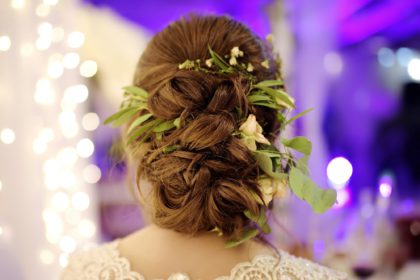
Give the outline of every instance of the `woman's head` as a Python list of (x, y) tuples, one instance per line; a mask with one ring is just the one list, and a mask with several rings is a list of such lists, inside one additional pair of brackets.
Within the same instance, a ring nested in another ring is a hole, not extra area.
[[(259, 167), (251, 151), (232, 133), (236, 132), (244, 120), (239, 117), (251, 113), (256, 115), (258, 123), (262, 125), (266, 137), (272, 141), (275, 137), (274, 132), (278, 127), (274, 110), (265, 107), (249, 105), (246, 95), (250, 89), (250, 81), (239, 75), (224, 75), (184, 69), (179, 69), (179, 65), (188, 59), (204, 61), (210, 57), (209, 48), (221, 55), (229, 54), (232, 48), (236, 46), (244, 52), (243, 61), (251, 63), (254, 67), (253, 73), (258, 81), (275, 79), (277, 67), (267, 46), (245, 26), (227, 17), (207, 16), (191, 16), (175, 22), (153, 37), (139, 61), (134, 78), (134, 85), (149, 91), (148, 108), (155, 117), (166, 120), (172, 120), (179, 117), (181, 121), (180, 128), (164, 134), (159, 139), (153, 134), (144, 145), (134, 141), (127, 150), (134, 163), (138, 175), (151, 183), (152, 187), (150, 192), (151, 214), (153, 222), (162, 227), (189, 234), (193, 234), (218, 228), (227, 236), (239, 238), (250, 222), (243, 213), (248, 210), (259, 214), (261, 207), (254, 195), (262, 196), (258, 183)], [(160, 148), (168, 144), (178, 146), (178, 150), (165, 154)], [(260, 64), (266, 59), (269, 63), (268, 69)]]

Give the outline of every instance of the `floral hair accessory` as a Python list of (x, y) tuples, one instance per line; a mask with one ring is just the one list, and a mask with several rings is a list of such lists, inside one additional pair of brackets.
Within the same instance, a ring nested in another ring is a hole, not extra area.
[[(262, 127), (257, 121), (255, 115), (251, 114), (238, 117), (242, 119), (239, 129), (233, 132), (233, 136), (239, 137), (242, 142), (253, 154), (261, 170), (258, 182), (261, 194), (250, 193), (261, 206), (260, 213), (254, 213), (248, 210), (243, 213), (251, 222), (251, 226), (239, 240), (230, 240), (226, 243), (226, 247), (233, 247), (262, 233), (264, 234), (272, 232), (267, 222), (266, 210), (274, 197), (285, 197), (291, 192), (301, 199), (307, 202), (316, 213), (322, 213), (329, 209), (336, 201), (336, 193), (333, 189), (322, 189), (314, 183), (308, 175), (307, 163), (312, 149), (312, 144), (307, 138), (300, 136), (288, 139), (280, 137), (281, 147), (277, 147), (265, 137)], [(280, 72), (280, 62), (276, 60), (277, 72), (276, 79), (259, 81), (253, 73), (256, 66), (244, 61), (244, 53), (237, 45), (231, 49), (230, 53), (224, 56), (219, 55), (209, 47), (210, 58), (206, 59), (203, 63), (198, 59), (194, 60), (189, 59), (178, 65), (179, 71), (200, 71), (211, 74), (226, 75), (238, 74), (249, 80), (250, 88), (246, 95), (249, 105), (266, 107), (276, 110), (277, 121), (281, 124), (279, 131), (283, 130), (294, 121), (311, 110), (304, 111), (288, 119), (289, 114), (295, 107), (295, 100), (285, 91)], [(131, 123), (127, 130), (126, 144), (128, 145), (134, 141), (138, 143), (143, 143), (154, 133), (157, 140), (161, 139), (164, 133), (180, 128), (181, 124), (180, 117), (170, 120), (159, 119), (152, 114), (147, 106), (148, 92), (141, 88), (133, 86), (125, 87), (124, 100), (119, 111), (105, 120), (105, 124), (111, 123), (116, 127), (128, 122)], [(163, 153), (169, 153), (182, 148), (178, 145), (172, 145), (161, 148)], [(270, 60), (264, 60), (259, 64), (265, 68), (271, 68)], [(216, 228), (213, 231), (223, 234), (220, 229)], [(296, 158), (296, 152), (302, 156)]]

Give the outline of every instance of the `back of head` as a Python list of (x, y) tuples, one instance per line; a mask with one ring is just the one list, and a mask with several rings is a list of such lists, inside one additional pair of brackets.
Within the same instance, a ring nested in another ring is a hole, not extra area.
[[(149, 91), (148, 108), (157, 119), (172, 120), (179, 117), (181, 122), (180, 128), (163, 134), (158, 138), (154, 135), (149, 136), (146, 145), (134, 141), (128, 148), (129, 155), (136, 163), (137, 174), (151, 182), (153, 187), (151, 191), (152, 215), (153, 222), (162, 227), (188, 234), (192, 234), (217, 228), (227, 236), (240, 237), (250, 222), (243, 213), (246, 209), (258, 214), (262, 206), (255, 200), (255, 194), (262, 196), (257, 179), (260, 172), (258, 165), (250, 150), (232, 133), (239, 130), (240, 122), (240, 115), (254, 114), (261, 125), (266, 137), (272, 141), (275, 137), (274, 132), (278, 127), (275, 110), (265, 107), (249, 105), (246, 95), (251, 87), (249, 80), (239, 75), (224, 75), (191, 70), (179, 69), (179, 65), (188, 59), (195, 61), (199, 59), (202, 64), (210, 57), (209, 48), (221, 55), (229, 54), (236, 45), (244, 54), (243, 60), (251, 63), (254, 67), (253, 74), (260, 80), (275, 79), (277, 67), (268, 47), (244, 25), (226, 17), (210, 16), (189, 16), (171, 24), (152, 39), (139, 61), (134, 79), (134, 85)], [(181, 147), (170, 153), (164, 153), (160, 148), (169, 144)], [(267, 59), (270, 67), (265, 67), (260, 64)]]

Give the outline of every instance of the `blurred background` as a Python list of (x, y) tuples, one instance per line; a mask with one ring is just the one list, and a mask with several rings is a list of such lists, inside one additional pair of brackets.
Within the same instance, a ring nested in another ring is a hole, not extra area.
[(57, 279), (60, 269), (65, 266), (70, 253), (128, 234), (144, 225), (145, 220), (130, 194), (125, 175), (125, 166), (109, 151), (113, 141), (118, 137), (118, 130), (102, 125), (103, 120), (117, 109), (121, 100), (121, 88), (130, 84), (136, 62), (151, 36), (182, 15), (192, 12), (228, 15), (247, 24), (260, 36), (274, 35), (274, 48), (281, 53), (289, 92), (297, 99), (297, 112), (314, 107), (313, 112), (300, 120), (288, 133), (308, 136), (314, 143), (314, 151), (310, 162), (312, 177), (322, 186), (338, 189), (338, 200), (333, 209), (322, 215), (312, 214), (308, 206), (293, 198), (278, 202), (275, 208), (276, 218), (271, 221), (275, 231), (269, 238), (275, 245), (347, 272), (357, 279), (418, 279), (420, 247), (420, 2), (416, 0), (252, 0), (247, 1), (197, 0), (165, 0), (143, 1), (113, 0), (0, 0), (0, 279)]

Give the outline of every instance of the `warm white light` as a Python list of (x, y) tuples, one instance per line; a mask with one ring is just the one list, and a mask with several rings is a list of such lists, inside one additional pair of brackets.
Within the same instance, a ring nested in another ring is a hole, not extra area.
[(412, 59), (411, 59), (407, 67), (407, 71), (409, 75), (413, 80), (420, 81), (420, 59), (416, 58)]
[(328, 178), (335, 188), (339, 189), (344, 187), (346, 183), (350, 178), (352, 174), (353, 170), (351, 163), (345, 158), (343, 157), (337, 157), (330, 161), (330, 162), (327, 167), (327, 174)]
[(25, 1), (23, 0), (12, 0), (11, 3), (11, 7), (14, 9), (20, 9), (24, 8), (25, 4)]
[(99, 167), (93, 164), (89, 164), (91, 165), (86, 166), (83, 171), (83, 178), (84, 178), (86, 182), (93, 184), (97, 183), (100, 179), (101, 177), (101, 171)]
[(51, 105), (54, 103), (55, 99), (55, 93), (52, 88), (37, 88), (35, 92), (34, 97), (35, 102), (41, 105)]
[(329, 52), (331, 53), (327, 53), (324, 57), (324, 67), (327, 72), (328, 73), (332, 75), (337, 75), (341, 73), (343, 68), (343, 62), (341, 56), (337, 53), (333, 52)]
[(0, 181), (0, 191), (1, 191), (3, 186), (2, 185), (2, 181)]
[(64, 96), (61, 101), (61, 109), (64, 111), (75, 111), (77, 107), (77, 103), (76, 103), (71, 100), (70, 100)]
[(62, 253), (61, 255), (60, 253), (59, 259), (59, 263), (62, 268), (66, 267), (68, 263), (68, 253)]
[(60, 124), (65, 124), (71, 122), (75, 122), (76, 118), (76, 116), (74, 112), (70, 111), (64, 111), (59, 114), (59, 120)]
[(20, 54), (23, 56), (28, 56), (32, 54), (34, 50), (34, 47), (32, 43), (27, 43), (23, 44), (20, 48)]
[(85, 37), (83, 33), (81, 32), (76, 31), (74, 32), (73, 32), (68, 35), (67, 42), (70, 48), (78, 48), (82, 46), (85, 40)]
[(43, 169), (44, 173), (49, 174), (53, 174), (58, 172), (59, 168), (59, 163), (54, 159), (49, 159), (45, 161), (43, 165)]
[(76, 244), (75, 239), (69, 236), (63, 236), (60, 240), (59, 245), (60, 249), (65, 252), (69, 253), (73, 252), (76, 248)]
[(70, 202), (69, 196), (66, 193), (62, 192), (58, 192), (54, 194), (52, 198), (52, 207), (57, 210), (59, 211), (63, 211), (64, 210), (69, 206)]
[(75, 185), (76, 181), (76, 177), (74, 173), (70, 170), (65, 170), (60, 173), (60, 177), (61, 181), (60, 183), (62, 187), (67, 189)]
[(50, 7), (47, 5), (43, 3), (42, 3), (38, 5), (36, 9), (36, 15), (40, 17), (47, 17), (50, 12)]
[(6, 128), (2, 130), (0, 134), (0, 139), (1, 139), (3, 143), (8, 144), (12, 144), (15, 140), (15, 134), (13, 130), (9, 128)]
[(48, 75), (52, 78), (58, 78), (62, 76), (64, 70), (62, 62), (58, 60), (54, 60), (50, 62), (48, 66)]
[(45, 78), (41, 78), (43, 79), (38, 80), (36, 86), (37, 90), (38, 88), (41, 89), (45, 89), (51, 87), (51, 84), (49, 80)]
[(85, 139), (81, 139), (77, 144), (76, 149), (79, 156), (83, 158), (87, 158), (91, 156), (93, 154), (94, 150), (94, 146), (93, 142), (89, 139), (87, 138), (83, 138)]
[(69, 69), (73, 69), (77, 67), (80, 61), (80, 58), (78, 54), (74, 52), (70, 52), (65, 55), (63, 59), (63, 64), (65, 68)]
[(2, 227), (0, 225), (0, 236), (2, 236), (4, 231)]
[(44, 22), (39, 24), (37, 30), (39, 35), (42, 36), (51, 36), (53, 29), (52, 24), (48, 22)]
[(33, 150), (34, 153), (40, 155), (45, 153), (47, 149), (47, 143), (44, 142), (38, 138), (36, 139), (35, 139), (32, 146)]
[(38, 37), (35, 43), (36, 48), (39, 50), (46, 50), (50, 47), (51, 43), (51, 38), (49, 37)]
[(96, 232), (96, 226), (92, 221), (85, 219), (80, 222), (78, 227), (78, 231), (81, 236), (85, 238), (90, 238), (94, 236)]
[(61, 27), (56, 27), (53, 29), (52, 36), (52, 41), (55, 42), (59, 42), (63, 40), (64, 36), (64, 29)]
[(60, 0), (43, 0), (43, 3), (47, 5), (53, 6), (57, 4), (59, 1)]
[(90, 203), (90, 199), (87, 193), (83, 192), (76, 192), (72, 197), (72, 205), (76, 210), (83, 211), (89, 208)]
[(73, 138), (78, 134), (79, 128), (78, 124), (76, 122), (72, 122), (61, 126), (60, 128), (62, 133), (65, 138)]
[(49, 142), (53, 141), (55, 137), (54, 131), (50, 128), (42, 128), (39, 132), (39, 138), (43, 141), (48, 143)]
[(47, 250), (45, 249), (41, 251), (39, 255), (40, 261), (44, 264), (49, 265), (53, 263), (54, 261), (54, 253), (49, 250)]
[(76, 122), (76, 117), (74, 112), (70, 111), (65, 111), (60, 113), (59, 118), (60, 128), (62, 133), (64, 137), (68, 138), (72, 138), (76, 136), (78, 132), (79, 128), (77, 123)]
[(72, 208), (68, 208), (65, 212), (65, 217), (64, 217), (67, 223), (71, 225), (77, 225), (80, 223), (81, 217), (81, 213), (78, 211)]
[(88, 60), (84, 62), (83, 62), (80, 67), (80, 74), (84, 77), (89, 78), (94, 76), (97, 72), (98, 67), (96, 62), (92, 60)]
[(3, 35), (4, 36), (0, 36), (0, 51), (8, 51), (10, 49), (11, 45), (11, 41), (9, 36)]
[(92, 131), (98, 128), (100, 121), (99, 116), (95, 113), (91, 112), (86, 114), (85, 114), (82, 119), (82, 126), (85, 130), (90, 131)]
[(45, 208), (42, 214), (43, 218), (46, 228), (46, 237), (47, 241), (54, 244), (58, 242), (59, 241), (63, 231), (63, 222), (60, 216), (53, 210), (49, 208)]
[(67, 147), (60, 150), (57, 155), (57, 160), (64, 166), (68, 167), (72, 167), (76, 162), (78, 158), (77, 152), (75, 148), (73, 147)]
[(87, 100), (89, 93), (88, 89), (85, 85), (79, 84), (81, 85), (76, 85), (68, 87), (65, 91), (64, 95), (64, 99), (67, 101), (68, 101), (76, 103), (82, 103)]

